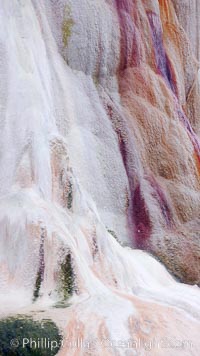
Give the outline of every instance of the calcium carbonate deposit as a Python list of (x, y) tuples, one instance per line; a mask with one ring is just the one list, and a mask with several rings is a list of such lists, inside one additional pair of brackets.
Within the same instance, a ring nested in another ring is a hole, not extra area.
[[(113, 355), (198, 356), (200, 348), (200, 294), (199, 290), (200, 282), (200, 82), (199, 69), (200, 49), (200, 0), (0, 0), (0, 315), (1, 319), (21, 315), (29, 315), (35, 320), (50, 319), (56, 324), (62, 336), (62, 343), (57, 356), (109, 356)], [(41, 343), (33, 346), (41, 350), (39, 354), (43, 355)], [(14, 351), (18, 347), (15, 340)]]

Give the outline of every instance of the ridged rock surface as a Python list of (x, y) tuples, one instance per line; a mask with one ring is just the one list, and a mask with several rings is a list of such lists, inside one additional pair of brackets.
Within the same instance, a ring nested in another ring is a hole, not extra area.
[[(34, 310), (37, 316), (41, 307), (61, 328), (65, 337), (70, 336), (71, 340), (81, 337), (92, 340), (116, 340), (112, 348), (98, 341), (91, 354), (100, 355), (145, 355), (149, 352), (143, 347), (136, 351), (121, 347), (116, 342), (134, 338), (160, 342), (166, 337), (183, 341), (188, 339), (194, 346), (181, 348), (181, 355), (199, 355), (200, 308), (199, 303), (200, 263), (200, 80), (198, 73), (200, 54), (200, 5), (198, 0), (106, 0), (2, 0), (0, 8), (0, 193), (0, 302), (5, 305), (0, 315)], [(56, 303), (65, 302), (69, 296), (66, 290), (66, 261), (70, 261), (74, 281), (70, 308), (53, 308)], [(89, 355), (85, 349), (72, 349), (66, 343), (58, 355)], [(154, 347), (153, 355), (178, 355), (174, 348)], [(194, 286), (178, 283), (166, 270), (183, 282)], [(149, 252), (162, 262), (150, 256)]]

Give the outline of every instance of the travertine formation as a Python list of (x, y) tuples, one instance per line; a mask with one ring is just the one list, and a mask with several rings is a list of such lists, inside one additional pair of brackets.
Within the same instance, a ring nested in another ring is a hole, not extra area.
[[(200, 55), (200, 0), (17, 0), (2, 0), (0, 8), (0, 151), (0, 302), (4, 304), (3, 315), (34, 310), (38, 313), (42, 306), (63, 330), (65, 342), (58, 355), (149, 355), (145, 342), (151, 342), (152, 355), (177, 355), (177, 350), (164, 339), (179, 343), (182, 355), (199, 355), (199, 288), (195, 285), (200, 285), (200, 99), (199, 63)], [(90, 347), (73, 347), (66, 341), (78, 338), (91, 341)], [(134, 338), (143, 342), (137, 347), (128, 348), (126, 341)], [(166, 271), (165, 267), (182, 282), (194, 285), (180, 284)], [(140, 249), (146, 250), (162, 262), (158, 261)], [(63, 308), (53, 308), (60, 303)], [(66, 308), (68, 298), (71, 306)]]

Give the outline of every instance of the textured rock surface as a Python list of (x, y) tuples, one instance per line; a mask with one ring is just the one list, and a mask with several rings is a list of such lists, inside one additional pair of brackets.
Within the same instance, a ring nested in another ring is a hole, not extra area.
[[(0, 302), (4, 304), (4, 314), (35, 310), (36, 314), (42, 307), (62, 328), (65, 336), (73, 340), (79, 336), (88, 339), (124, 341), (133, 338), (161, 341), (165, 337), (180, 341), (189, 340), (193, 345), (182, 347), (182, 355), (199, 355), (199, 288), (177, 283), (159, 262), (137, 248), (144, 249), (158, 257), (173, 274), (185, 283), (200, 284), (200, 121), (199, 87), (200, 9), (199, 1), (144, 0), (40, 0), (2, 0), (0, 11), (0, 148), (0, 233)], [(136, 351), (114, 345), (110, 348), (100, 343), (95, 350), (96, 355), (128, 355)], [(73, 274), (74, 292), (69, 309), (57, 310), (51, 306), (63, 301), (71, 288), (66, 289), (66, 275)], [(72, 349), (66, 342), (59, 355), (87, 354), (85, 350)], [(156, 346), (152, 355), (177, 355), (176, 350)], [(134, 354), (147, 355), (143, 347)]]

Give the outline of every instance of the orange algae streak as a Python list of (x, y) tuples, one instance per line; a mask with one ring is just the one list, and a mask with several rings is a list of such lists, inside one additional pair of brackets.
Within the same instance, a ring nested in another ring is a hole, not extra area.
[(194, 150), (194, 154), (193, 155), (194, 159), (197, 169), (199, 176), (200, 178), (200, 157), (196, 150)]
[(159, 0), (160, 11), (161, 19), (163, 24), (170, 22), (174, 22), (174, 20), (176, 17), (175, 12), (173, 7), (173, 3), (172, 5), (171, 0)]

